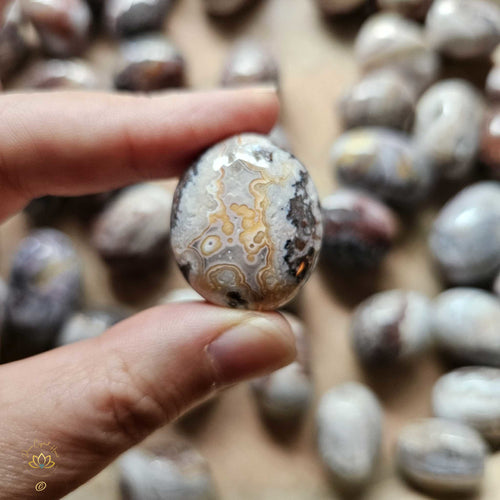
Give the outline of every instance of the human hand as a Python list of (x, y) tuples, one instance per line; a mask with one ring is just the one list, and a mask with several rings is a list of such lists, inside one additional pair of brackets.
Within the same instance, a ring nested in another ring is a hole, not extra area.
[[(225, 309), (200, 302), (159, 306), (140, 313), (116, 325), (100, 337), (59, 348), (34, 357), (0, 366), (0, 499), (59, 498), (92, 477), (123, 452), (140, 441), (157, 428), (173, 420), (194, 404), (214, 392), (242, 380), (274, 370), (292, 361), (295, 356), (294, 341), (287, 322), (278, 314)], [(267, 133), (276, 119), (279, 104), (273, 91), (261, 90), (236, 90), (148, 97), (87, 93), (5, 95), (0, 98), (0, 221), (22, 208), (30, 199), (46, 195), (79, 195), (108, 190), (147, 179), (171, 177), (179, 174), (203, 149), (227, 136), (246, 131)], [(39, 493), (34, 488), (37, 480), (22, 454), (36, 440), (55, 444), (61, 458), (47, 480), (47, 488)]]

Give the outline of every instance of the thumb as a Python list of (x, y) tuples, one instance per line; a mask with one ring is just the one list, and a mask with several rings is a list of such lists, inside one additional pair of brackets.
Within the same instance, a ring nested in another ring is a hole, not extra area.
[[(183, 303), (157, 307), (146, 311), (116, 325), (101, 337), (66, 346), (28, 359), (5, 365), (0, 368), (1, 383), (0, 455), (1, 499), (59, 498), (93, 476), (125, 450), (144, 439), (152, 431), (177, 417), (197, 401), (214, 391), (236, 382), (274, 370), (292, 361), (295, 356), (294, 341), (287, 322), (277, 313), (259, 313), (226, 309), (202, 303)], [(56, 465), (49, 470), (38, 470), (28, 465), (32, 454), (24, 453), (35, 441), (48, 442), (57, 449)], [(42, 492), (36, 492), (34, 486), (40, 479), (41, 473), (48, 487)]]

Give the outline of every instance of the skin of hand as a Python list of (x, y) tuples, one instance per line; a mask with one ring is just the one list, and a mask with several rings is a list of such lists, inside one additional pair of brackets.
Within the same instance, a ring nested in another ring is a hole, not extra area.
[[(231, 310), (200, 302), (159, 306), (142, 312), (116, 325), (100, 337), (55, 349), (40, 355), (0, 366), (0, 499), (60, 498), (91, 478), (122, 453), (214, 392), (243, 380), (275, 370), (295, 359), (295, 344), (288, 324), (281, 314)], [(72, 92), (68, 93), (10, 94), (0, 97), (0, 222), (19, 210), (31, 199), (45, 195), (80, 195), (107, 190), (145, 180), (178, 176), (203, 149), (225, 137), (245, 131), (268, 133), (276, 120), (279, 106), (275, 92), (269, 88), (158, 95), (154, 97)], [(59, 459), (47, 477), (45, 491), (34, 491), (38, 479), (23, 454), (35, 441), (48, 442), (57, 447)]]

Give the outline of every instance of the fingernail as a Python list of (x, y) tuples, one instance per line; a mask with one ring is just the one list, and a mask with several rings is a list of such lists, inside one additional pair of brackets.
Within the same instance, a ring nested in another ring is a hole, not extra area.
[(275, 94), (277, 93), (277, 89), (276, 85), (272, 84), (268, 84), (257, 87), (253, 87), (251, 90), (256, 93), (261, 94)]
[(216, 369), (221, 383), (226, 384), (233, 383), (275, 370), (293, 361), (296, 355), (294, 338), (286, 321), (280, 316), (275, 314), (267, 316), (256, 315), (233, 327), (223, 333), (208, 345), (207, 351)]

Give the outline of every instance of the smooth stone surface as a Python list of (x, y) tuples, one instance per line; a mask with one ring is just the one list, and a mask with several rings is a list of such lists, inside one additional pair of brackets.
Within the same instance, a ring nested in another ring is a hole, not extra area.
[(321, 458), (334, 483), (341, 489), (360, 489), (366, 486), (372, 478), (380, 452), (383, 416), (381, 407), (375, 395), (368, 388), (357, 382), (347, 382), (331, 389), (324, 394), (319, 403), (317, 414), (317, 436), (319, 452)]
[(62, 324), (77, 306), (81, 298), (81, 270), (79, 260), (70, 239), (62, 233), (53, 229), (40, 229), (31, 232), (21, 242), (13, 258), (9, 281), (9, 293), (7, 303), (7, 318), (8, 338), (1, 345), (8, 355), (13, 349), (17, 358), (40, 352), (51, 347)]
[(482, 0), (434, 0), (426, 18), (425, 28), (428, 42), (435, 49), (452, 58), (462, 59), (488, 56), (500, 41), (500, 7), (496, 1)]
[(352, 12), (363, 5), (366, 4), (366, 0), (316, 0), (317, 4), (321, 11), (327, 15), (340, 15)]
[(500, 180), (500, 106), (495, 106), (486, 112), (483, 122), (480, 149), (480, 159), (487, 167), (493, 178)]
[(167, 13), (172, 4), (172, 0), (106, 0), (104, 4), (104, 16), (106, 25), (110, 33), (116, 36), (130, 36), (143, 32), (161, 30), (163, 26)]
[(321, 215), (317, 192), (305, 167), (289, 153), (278, 148), (266, 137), (254, 134), (243, 134), (227, 139), (209, 149), (186, 171), (175, 192), (171, 227), (171, 242), (174, 256), (185, 277), (193, 288), (211, 303), (233, 307), (263, 310), (279, 308), (294, 297), (310, 275), (316, 265), (322, 237)]
[(443, 418), (460, 421), (476, 429), (484, 438), (493, 443), (500, 443), (500, 369), (488, 367), (463, 367), (455, 370), (441, 377), (434, 386), (432, 394), (432, 401), (433, 411), (436, 416)]
[(476, 183), (462, 190), (443, 207), (435, 220), (430, 233), (429, 243), (431, 251), (446, 279), (455, 284), (470, 284), (486, 282), (493, 279), (500, 267), (500, 183), (493, 181)]
[(500, 65), (494, 65), (488, 73), (485, 85), (485, 89), (487, 98), (492, 101), (500, 101)]
[(419, 20), (424, 18), (433, 0), (377, 0), (377, 4), (380, 9), (396, 12), (406, 17), (414, 18)]
[(400, 73), (394, 70), (378, 70), (366, 75), (343, 95), (338, 104), (338, 109), (343, 125), (347, 129), (360, 126), (378, 126), (406, 130), (410, 128), (413, 122), (414, 113), (416, 102), (416, 97), (414, 89)]
[(484, 106), (481, 95), (472, 85), (464, 80), (454, 79), (440, 81), (432, 86), (422, 95), (417, 104), (415, 116), (414, 136), (419, 152), (427, 157), (436, 171), (436, 175), (450, 179), (458, 179), (465, 178), (475, 166), (479, 147), (481, 124), (484, 112)]
[(360, 66), (365, 73), (382, 67), (391, 68), (401, 72), (414, 87), (416, 91), (420, 92), (437, 79), (440, 67), (440, 62), (436, 53), (427, 45), (422, 27), (417, 23), (392, 12), (382, 12), (372, 16), (364, 22), (355, 40), (355, 56)]
[(391, 247), (399, 231), (399, 223), (394, 212), (380, 201), (362, 192), (348, 189), (341, 189), (322, 200), (322, 213), (324, 232), (323, 238), (322, 257), (333, 267), (343, 269), (365, 269), (377, 267)]
[(484, 475), (484, 464), (487, 451), (487, 447), (480, 435), (473, 429), (460, 423), (442, 419), (423, 419), (410, 424), (404, 427), (398, 438), (396, 452), (396, 462), (399, 470), (407, 480), (421, 488), (433, 492), (439, 493), (454, 492), (469, 492), (478, 488)]
[(394, 204), (407, 206), (416, 204), (426, 198), (433, 184), (433, 177), (430, 165), (418, 152), (407, 135), (388, 129), (373, 127), (361, 127), (345, 132), (335, 141), (331, 149), (331, 163), (339, 181), (347, 186), (365, 190), (374, 195)]
[(186, 440), (175, 438), (148, 449), (144, 446), (131, 449), (120, 457), (117, 462), (120, 479), (120, 490), (123, 498), (127, 500), (157, 500), (161, 499), (176, 500), (213, 500), (217, 497), (214, 484), (207, 461)]
[(104, 259), (111, 264), (124, 264), (145, 261), (166, 254), (167, 244), (170, 228), (170, 218), (172, 202), (172, 195), (167, 190), (160, 186), (152, 183), (142, 183), (125, 189), (115, 196), (98, 216), (92, 229), (91, 240), (93, 245)]
[(12, 75), (12, 73), (18, 69), (28, 54), (29, 48), (24, 32), (26, 27), (23, 19), (20, 0), (4, 1), (0, 6), (0, 79), (5, 80)]
[(75, 59), (73, 60), (49, 59), (36, 62), (27, 69), (22, 79), (22, 85), (24, 88), (37, 89), (96, 89), (100, 86), (98, 77), (93, 68), (84, 61)]
[(230, 16), (238, 13), (242, 11), (246, 8), (256, 3), (256, 0), (202, 0), (206, 11), (211, 15), (216, 16)]
[(438, 346), (444, 353), (461, 363), (493, 366), (500, 367), (500, 302), (496, 296), (482, 290), (473, 288), (454, 288), (442, 293), (435, 299), (433, 309), (433, 330), (435, 339)]
[(184, 86), (185, 80), (185, 61), (176, 47), (161, 34), (147, 34), (132, 38), (122, 43), (120, 51), (121, 55), (114, 78), (115, 89), (147, 92)]
[(76, 312), (66, 320), (56, 340), (56, 345), (61, 346), (96, 337), (102, 334), (112, 326), (127, 317), (127, 312), (120, 310), (103, 309), (101, 310), (91, 310)]
[(224, 86), (240, 86), (262, 84), (272, 84), (279, 87), (279, 67), (278, 62), (270, 50), (256, 41), (250, 40), (244, 40), (236, 45), (230, 54), (223, 71), (221, 83)]
[(396, 290), (377, 293), (357, 306), (351, 321), (350, 332), (353, 348), (360, 361), (377, 367), (397, 362), (406, 361), (419, 355), (428, 350), (432, 343), (431, 301), (424, 295), (416, 291)]
[(296, 317), (286, 312), (285, 317), (289, 323), (294, 334), (297, 348), (297, 359), (292, 363), (266, 376), (251, 380), (252, 391), (258, 406), (262, 414), (273, 421), (286, 422), (300, 420), (308, 409), (312, 400), (314, 390), (311, 378), (310, 363), (310, 352), (309, 339), (305, 329), (305, 325)]
[(23, 0), (23, 10), (36, 29), (41, 41), (42, 47), (47, 54), (54, 57), (69, 57), (79, 55), (88, 44), (92, 18), (90, 8), (84, 0)]

